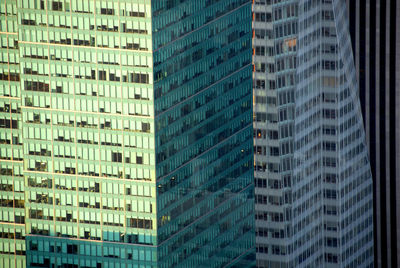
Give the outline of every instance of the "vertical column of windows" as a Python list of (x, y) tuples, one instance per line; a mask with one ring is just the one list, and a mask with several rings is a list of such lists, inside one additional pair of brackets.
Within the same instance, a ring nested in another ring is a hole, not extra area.
[(0, 266), (11, 266), (18, 265), (23, 266), (25, 262), (25, 245), (24, 241), (25, 235), (25, 211), (23, 167), (22, 126), (21, 99), (20, 84), (19, 51), (17, 19), (17, 1), (0, 1), (0, 109), (0, 196), (2, 211), (0, 215), (0, 251), (3, 257), (0, 261)]

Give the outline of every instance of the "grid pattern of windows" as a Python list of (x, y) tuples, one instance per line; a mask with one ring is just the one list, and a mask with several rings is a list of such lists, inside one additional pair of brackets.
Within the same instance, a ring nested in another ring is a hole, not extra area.
[(373, 267), (372, 180), (358, 95), (355, 69), (352, 54), (345, 0), (325, 0), (323, 1), (299, 1), (299, 12), (298, 85), (296, 91), (295, 149), (296, 153), (293, 186), (293, 199), (296, 204), (293, 208), (293, 265), (329, 266), (352, 267), (358, 266)]
[(0, 267), (25, 267), (25, 218), (23, 160), (21, 95), (20, 86), (20, 67), (19, 46), (17, 30), (17, 0), (1, 0), (0, 3), (0, 208)]
[(257, 267), (317, 267), (326, 266), (339, 267), (372, 266), (373, 255), (372, 244), (372, 182), (358, 97), (354, 65), (352, 61), (350, 38), (347, 28), (346, 5), (344, 0), (296, 0), (292, 1), (268, 0), (254, 1), (253, 41), (254, 81), (254, 136), (256, 203)]
[[(134, 263), (146, 263), (150, 265), (156, 261), (156, 209), (153, 95), (151, 5), (142, 1), (64, 1), (20, 0), (18, 4), (22, 112), (24, 140), (23, 148), (26, 199), (27, 264), (34, 265), (68, 264), (74, 266), (97, 267), (97, 263), (123, 263), (130, 260)], [(85, 241), (102, 241), (100, 248)]]
[[(156, 156), (158, 240), (160, 266), (197, 267), (201, 266), (220, 267), (231, 264), (234, 259), (245, 267), (251, 266), (254, 262), (254, 205), (252, 162), (252, 111), (251, 46), (251, 4), (246, 0), (207, 1), (152, 1), (154, 38), (153, 43), (154, 55)], [(246, 263), (246, 258), (253, 259)]]
[(0, 163), (1, 167), (0, 190), (0, 267), (61, 267), (150, 267), (193, 266), (252, 265), (254, 261), (254, 196), (252, 166), (251, 41), (251, 4), (248, 0), (202, 1), (86, 0), (0, 0), (1, 13), (0, 24)]

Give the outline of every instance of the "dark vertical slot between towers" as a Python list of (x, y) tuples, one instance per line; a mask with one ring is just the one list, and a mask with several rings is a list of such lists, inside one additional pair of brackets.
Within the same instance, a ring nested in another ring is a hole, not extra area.
[[(379, 131), (380, 137), (379, 141), (380, 145), (380, 176), (381, 180), (386, 184), (386, 179), (387, 175), (386, 168), (386, 119), (386, 57), (386, 45), (387, 47), (386, 38), (387, 31), (386, 26), (386, 0), (380, 0), (380, 6), (379, 37), (379, 86), (378, 90), (379, 96)], [(386, 194), (381, 196), (385, 196), (386, 200)]]
[(391, 248), (392, 267), (398, 267), (398, 262), (397, 249), (398, 245), (397, 236), (397, 217), (396, 213), (397, 209), (396, 204), (396, 190), (398, 186), (396, 183), (396, 118), (395, 110), (396, 106), (396, 48), (396, 32), (398, 25), (396, 25), (396, 19), (397, 1), (393, 0), (390, 3), (390, 33), (389, 31), (390, 42), (389, 47), (390, 51), (389, 74), (389, 102), (388, 104), (390, 108), (389, 115), (389, 148), (390, 174), (388, 174), (390, 178), (390, 206), (391, 220), (390, 224), (391, 228), (391, 237), (393, 238)]
[[(356, 9), (359, 8), (360, 10), (360, 15), (358, 18), (358, 24), (357, 31), (359, 32), (359, 36), (360, 40), (356, 40), (356, 36), (354, 34), (353, 38), (355, 42), (359, 42), (359, 85), (360, 99), (363, 118), (364, 123), (366, 123), (366, 107), (367, 105), (365, 95), (366, 97), (366, 38), (366, 1), (360, 1), (360, 6), (355, 8), (351, 13), (356, 13)], [(371, 173), (375, 176), (373, 169)], [(350, 1), (351, 3), (356, 1)]]
[[(365, 99), (361, 102), (364, 109), (362, 109), (364, 118), (366, 118), (366, 114), (369, 113), (369, 141), (371, 170), (374, 190), (376, 189), (378, 184), (376, 173), (376, 137), (375, 133), (376, 129), (375, 122), (375, 89), (375, 79), (374, 66), (371, 62), (375, 62), (375, 42), (371, 41), (375, 38), (374, 30), (370, 30), (370, 39), (367, 45), (367, 19), (370, 19), (370, 29), (376, 29), (375, 20), (375, 14), (371, 14), (367, 17), (367, 5), (366, 1), (360, 1), (360, 18), (359, 16), (360, 25), (359, 29), (360, 33), (360, 99), (361, 97), (361, 91), (365, 96), (367, 88), (366, 86), (367, 80), (366, 71), (367, 73), (367, 55), (369, 58), (369, 76), (368, 80), (369, 86), (369, 103), (366, 103)], [(379, 231), (377, 228), (379, 219), (375, 215), (374, 217), (374, 239), (376, 242), (379, 235)], [(374, 203), (373, 201), (374, 216), (378, 208), (375, 200), (378, 198), (376, 191), (373, 191)], [(377, 243), (374, 243), (374, 252), (375, 256), (378, 256), (378, 250)], [(375, 258), (375, 267), (378, 267), (377, 258)], [(369, 7), (370, 12), (372, 12), (376, 9)], [(366, 46), (369, 46), (369, 54), (368, 56)], [(366, 109), (367, 105), (370, 109)]]
[[(369, 49), (370, 53), (369, 56), (369, 96), (370, 96), (369, 100), (370, 128), (370, 147), (371, 163), (374, 182), (374, 189), (378, 185), (380, 186), (378, 195), (373, 196), (376, 201), (379, 197), (381, 207), (375, 207), (374, 211), (380, 210), (381, 214), (380, 220), (376, 218), (376, 226), (380, 225), (380, 230), (375, 229), (375, 239), (380, 235), (382, 245), (387, 245), (387, 234), (385, 221), (386, 219), (386, 212), (383, 205), (385, 202), (385, 197), (383, 189), (385, 189), (385, 181), (380, 177), (379, 183), (377, 180), (377, 172), (381, 171), (376, 169), (377, 149), (380, 143), (377, 139), (377, 134), (376, 117), (377, 113), (376, 104), (377, 91), (376, 84), (376, 65), (377, 47), (376, 40), (377, 26), (376, 18), (377, 20), (376, 0), (370, 0), (370, 4), (369, 8), (370, 14), (369, 18), (370, 22), (369, 28), (370, 32)], [(378, 249), (376, 243), (375, 244), (376, 251), (380, 250), (382, 257), (382, 267), (387, 267), (387, 258), (382, 249)], [(359, 2), (365, 2), (364, 0)], [(367, 18), (366, 14), (365, 12), (365, 17)]]
[[(380, 233), (382, 244), (385, 247), (388, 243), (387, 217), (386, 204), (386, 194), (385, 157), (385, 120), (384, 116), (385, 86), (385, 18), (385, 8), (383, 4), (384, 1), (380, 1), (380, 14), (379, 12), (380, 19), (378, 23), (376, 20), (377, 15), (376, 0), (372, 0), (371, 3), (371, 7), (376, 13), (370, 17), (374, 19), (374, 25), (371, 25), (371, 33), (373, 33), (373, 40), (371, 37), (371, 45), (375, 46), (371, 49), (374, 59), (373, 64), (373, 69), (371, 77), (374, 77), (371, 91), (374, 95), (372, 103), (374, 103), (374, 109), (371, 109), (374, 115), (374, 120), (373, 124), (374, 128), (374, 134), (379, 132), (379, 141), (374, 136), (374, 140), (379, 148), (379, 154), (380, 168), (375, 172), (379, 172), (380, 188), (380, 201), (381, 207), (379, 209), (381, 213)], [(382, 267), (388, 267), (388, 252), (382, 249), (381, 254), (382, 260), (381, 258)], [(377, 53), (376, 38), (379, 38), (379, 70), (376, 70), (375, 66)], [(376, 97), (380, 97), (379, 102), (380, 108), (376, 110), (375, 101)], [(378, 112), (379, 116), (379, 129), (376, 129), (376, 122), (375, 117)], [(380, 78), (378, 88), (376, 84), (376, 77), (379, 73)], [(379, 28), (380, 35), (376, 36), (378, 26)]]

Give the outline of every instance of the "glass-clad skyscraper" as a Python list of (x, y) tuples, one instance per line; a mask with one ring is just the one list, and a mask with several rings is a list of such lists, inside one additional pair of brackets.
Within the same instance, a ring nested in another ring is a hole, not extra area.
[(358, 92), (358, 86), (352, 52), (350, 35), (348, 29), (348, 15), (345, 0), (325, 0), (321, 1), (299, 1), (298, 67), (297, 69), (298, 83), (296, 90), (295, 149), (293, 188), (293, 265), (313, 265), (329, 267), (373, 267), (373, 204), (372, 179)]
[(25, 260), (25, 228), (24, 224), (25, 218), (24, 202), (25, 198), (24, 191), (23, 162), (22, 131), (21, 92), (19, 54), (17, 11), (17, 0), (0, 0), (0, 7), (0, 114), (0, 207), (0, 267), (23, 267)]
[(157, 189), (157, 225), (158, 259), (162, 266), (202, 267), (221, 267), (245, 259), (254, 261), (254, 213), (252, 155), (252, 102), (251, 37), (251, 3), (247, 0), (202, 1), (152, 1), (154, 96), (156, 181)]
[(251, 3), (246, 0), (207, 1), (81, 0), (2, 0), (1, 5), (1, 137), (1, 206), (0, 263), (2, 267), (21, 267), (25, 265), (33, 267), (179, 267), (251, 265), (254, 260), (254, 207), (253, 190), (251, 28)]
[(358, 87), (352, 53), (345, 0), (296, 0), (282, 1), (256, 0), (253, 5), (254, 19), (254, 57), (255, 131), (256, 233), (257, 267), (373, 267), (373, 220), (372, 181), (358, 94)]
[(255, 52), (254, 57), (254, 104), (255, 182), (256, 188), (255, 192), (257, 261), (259, 267), (287, 267), (289, 260), (289, 246), (291, 242), (291, 210), (292, 198), (291, 185), (293, 170), (294, 109), (295, 103), (297, 47), (297, 29), (298, 17), (297, 0), (283, 1), (262, 1), (255, 1), (253, 6), (254, 18), (253, 24), (254, 32), (253, 47)]

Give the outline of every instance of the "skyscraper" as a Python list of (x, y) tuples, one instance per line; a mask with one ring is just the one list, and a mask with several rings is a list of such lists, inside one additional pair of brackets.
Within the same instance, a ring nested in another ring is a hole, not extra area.
[[(358, 266), (373, 267), (373, 221), (372, 180), (359, 99), (355, 68), (352, 56), (351, 41), (349, 33), (346, 3), (341, 0), (325, 0), (323, 1), (300, 1), (299, 8), (298, 77), (298, 85), (296, 89), (296, 111), (295, 166), (293, 186), (293, 199), (296, 204), (293, 213), (295, 263), (318, 263), (330, 266), (351, 267)], [(312, 255), (304, 259), (308, 254)]]
[[(276, 155), (280, 161), (275, 169), (279, 179), (273, 184), (276, 175), (265, 169), (264, 175), (257, 175), (257, 162), (259, 149), (255, 151), (256, 171), (256, 202), (264, 204), (255, 206), (258, 220), (262, 217), (262, 221), (256, 221), (257, 266), (262, 267), (372, 267), (373, 261), (372, 182), (358, 93), (355, 69), (353, 61), (345, 0), (301, 1), (256, 1), (252, 11), (271, 15), (264, 15), (267, 23), (264, 29), (254, 21), (255, 36), (261, 40), (253, 45), (261, 45), (263, 41), (256, 33), (264, 31), (270, 34), (264, 44), (271, 52), (272, 57), (259, 59), (270, 64), (266, 77), (271, 79), (265, 84), (275, 84), (276, 88), (266, 87), (265, 93), (266, 97), (275, 96), (276, 101), (267, 101), (262, 105), (258, 104), (257, 112), (264, 107), (267, 120), (262, 133), (274, 127), (277, 132), (273, 139), (266, 137), (263, 144), (266, 148), (279, 146)], [(276, 121), (267, 119), (272, 111), (275, 115)], [(253, 63), (258, 64), (257, 48)], [(257, 195), (262, 191), (267, 195), (261, 198)], [(259, 184), (260, 176), (265, 177), (264, 182)], [(271, 226), (281, 226), (276, 230), (271, 230)], [(256, 133), (256, 145), (260, 136)], [(259, 91), (256, 81), (255, 92)], [(291, 80), (293, 72), (296, 78)]]
[(248, 0), (204, 1), (79, 1), (9, 0), (0, 2), (7, 14), (1, 34), (7, 42), (2, 46), (2, 128), (1, 161), (3, 206), (11, 207), (2, 212), (0, 245), (4, 248), (0, 266), (23, 266), (26, 240), (26, 266), (111, 267), (188, 267), (207, 266), (214, 267), (239, 264), (252, 265), (254, 252), (254, 206), (252, 132), (251, 5)]
[(0, 203), (1, 208), (0, 215), (0, 266), (5, 267), (10, 266), (23, 267), (25, 260), (25, 229), (24, 188), (23, 165), (22, 128), (21, 96), (18, 33), (17, 20), (17, 9), (16, 0), (6, 1), (2, 0), (0, 6), (0, 35), (1, 41), (0, 56), (0, 194), (1, 192)]
[(291, 242), (291, 186), (293, 167), (294, 112), (295, 102), (294, 95), (296, 87), (296, 58), (297, 26), (298, 16), (297, 1), (287, 1), (280, 3), (273, 3), (273, 1), (255, 1), (253, 6), (254, 18), (253, 26), (254, 30), (253, 46), (254, 50), (254, 96), (255, 101), (254, 110), (255, 163), (256, 207), (257, 263), (261, 267), (286, 267), (289, 263), (289, 249)]
[(367, 142), (371, 158), (371, 166), (374, 184), (375, 263), (375, 267), (398, 267), (399, 263), (400, 249), (400, 196), (399, 188), (400, 182), (400, 138), (399, 115), (400, 97), (400, 2), (395, 0), (369, 0), (357, 1), (348, 1), (350, 22), (350, 29), (356, 66), (360, 84), (359, 93), (366, 132)]

